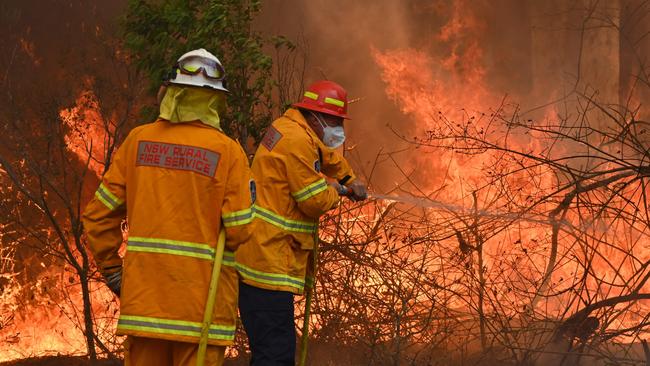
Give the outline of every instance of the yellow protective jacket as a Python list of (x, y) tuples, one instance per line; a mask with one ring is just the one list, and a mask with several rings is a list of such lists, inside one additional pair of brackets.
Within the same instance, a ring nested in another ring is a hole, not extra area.
[[(237, 314), (238, 281), (233, 252), (250, 237), (251, 205), (251, 175), (246, 156), (239, 145), (221, 132), (198, 121), (187, 123), (173, 123), (160, 119), (155, 122), (134, 129), (119, 148), (94, 197), (84, 211), (83, 222), (87, 233), (89, 246), (101, 271), (105, 274), (113, 273), (123, 266), (118, 334), (192, 342), (198, 342), (206, 302), (218, 235), (223, 221), (226, 232), (226, 251), (220, 276), (213, 322), (209, 331), (209, 343), (215, 345), (230, 345), (234, 339)], [(125, 217), (128, 228), (128, 240), (123, 261), (117, 254), (123, 240), (121, 226)]]
[(338, 180), (344, 184), (355, 180), (355, 175), (345, 159), (336, 151), (325, 146), (297, 109), (288, 109), (283, 116), (273, 122), (257, 150), (252, 165), (253, 174), (257, 188), (257, 194), (254, 206), (253, 233), (250, 240), (240, 247), (236, 253), (236, 266), (244, 283), (261, 288), (284, 291), (301, 294), (304, 288), (309, 255), (314, 245), (314, 236), (320, 216), (338, 204), (339, 196), (335, 189), (328, 185), (322, 174)]

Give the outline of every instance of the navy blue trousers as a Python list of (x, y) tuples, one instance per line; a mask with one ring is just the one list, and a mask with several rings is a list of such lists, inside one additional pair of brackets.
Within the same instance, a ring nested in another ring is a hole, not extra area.
[(255, 287), (240, 282), (239, 297), (239, 306), (240, 314), (244, 328), (247, 334), (252, 355), (250, 366), (295, 366), (296, 337), (294, 321), (294, 311), (293, 294), (288, 292), (268, 290)]

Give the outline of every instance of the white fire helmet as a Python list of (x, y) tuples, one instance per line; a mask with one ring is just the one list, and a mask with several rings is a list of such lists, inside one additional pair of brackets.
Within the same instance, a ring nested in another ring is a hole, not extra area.
[(179, 58), (174, 68), (174, 71), (168, 81), (173, 84), (186, 85), (209, 88), (228, 92), (225, 86), (225, 71), (218, 58), (203, 48), (202, 48), (185, 53)]

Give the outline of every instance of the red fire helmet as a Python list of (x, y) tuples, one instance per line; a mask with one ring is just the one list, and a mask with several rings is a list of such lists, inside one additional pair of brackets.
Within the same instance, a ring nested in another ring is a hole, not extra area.
[(302, 101), (292, 104), (293, 107), (301, 108), (305, 109), (337, 116), (346, 119), (350, 119), (347, 114), (348, 101), (346, 89), (334, 82), (326, 80), (321, 80), (310, 85), (304, 93)]

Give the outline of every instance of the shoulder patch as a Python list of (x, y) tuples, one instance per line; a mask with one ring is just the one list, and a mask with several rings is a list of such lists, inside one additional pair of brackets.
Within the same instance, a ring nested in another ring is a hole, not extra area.
[(283, 136), (275, 127), (271, 126), (270, 125), (261, 143), (264, 147), (266, 147), (269, 151), (273, 150), (273, 149)]
[(138, 152), (136, 158), (136, 166), (146, 166), (189, 171), (210, 177), (214, 177), (220, 158), (220, 153), (216, 152), (200, 147), (151, 141), (140, 141), (138, 144)]

